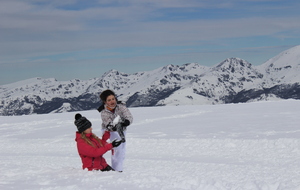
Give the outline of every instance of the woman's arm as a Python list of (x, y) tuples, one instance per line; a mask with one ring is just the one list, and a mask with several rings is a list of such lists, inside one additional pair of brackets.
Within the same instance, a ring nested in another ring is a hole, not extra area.
[(133, 117), (130, 111), (125, 105), (121, 104), (117, 106), (119, 106), (119, 109), (117, 115), (118, 113), (121, 117), (121, 118), (125, 120), (124, 124), (126, 124), (123, 126), (127, 126), (130, 125), (133, 121)]

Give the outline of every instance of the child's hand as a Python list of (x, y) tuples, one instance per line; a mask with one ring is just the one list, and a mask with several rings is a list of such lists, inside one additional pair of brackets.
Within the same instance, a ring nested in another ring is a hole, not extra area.
[(122, 140), (119, 140), (119, 142), (116, 138), (112, 143), (113, 148), (114, 147), (118, 147), (122, 142)]

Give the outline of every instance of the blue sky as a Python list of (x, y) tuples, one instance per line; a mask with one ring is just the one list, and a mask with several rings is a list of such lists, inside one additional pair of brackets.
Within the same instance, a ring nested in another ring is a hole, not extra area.
[(283, 51), (300, 44), (300, 1), (296, 0), (62, 0), (1, 0), (0, 15), (0, 85), (36, 77), (49, 78), (55, 78), (62, 81), (76, 79), (86, 80), (90, 78), (99, 77), (106, 72), (113, 69), (130, 74), (141, 71), (149, 71), (169, 64), (178, 65), (194, 62), (207, 66), (214, 66), (227, 58), (234, 57), (242, 58), (255, 65), (259, 65)]

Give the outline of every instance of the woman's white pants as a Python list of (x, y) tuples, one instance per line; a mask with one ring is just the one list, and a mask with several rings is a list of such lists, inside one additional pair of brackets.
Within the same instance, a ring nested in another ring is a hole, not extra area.
[[(114, 147), (112, 150), (111, 162), (111, 166), (114, 170), (119, 171), (123, 171), (123, 163), (125, 159), (126, 146), (126, 142), (122, 143), (117, 147)], [(118, 132), (110, 132), (110, 142), (111, 142), (116, 139), (121, 140), (120, 136), (119, 136)], [(124, 134), (126, 138), (126, 131), (124, 131)]]

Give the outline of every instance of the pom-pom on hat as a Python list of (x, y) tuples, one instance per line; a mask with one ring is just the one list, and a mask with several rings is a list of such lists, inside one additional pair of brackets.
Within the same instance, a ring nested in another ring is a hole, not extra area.
[(86, 118), (81, 115), (82, 114), (77, 113), (75, 116), (75, 119), (74, 124), (75, 124), (77, 128), (79, 133), (85, 132), (84, 131), (92, 126), (91, 122)]

